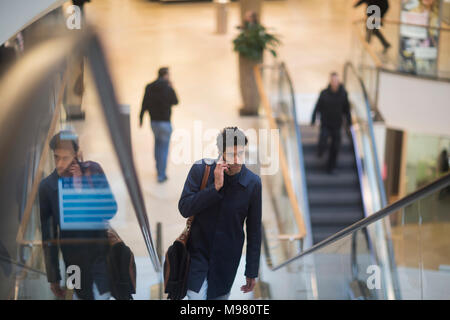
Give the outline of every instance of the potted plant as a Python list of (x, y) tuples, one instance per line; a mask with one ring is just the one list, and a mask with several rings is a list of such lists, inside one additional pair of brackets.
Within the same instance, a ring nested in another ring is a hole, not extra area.
[(244, 104), (240, 111), (240, 115), (257, 115), (260, 100), (254, 75), (254, 65), (262, 63), (264, 50), (268, 50), (275, 58), (277, 55), (275, 48), (280, 44), (280, 40), (274, 35), (267, 32), (265, 27), (257, 21), (255, 13), (249, 13), (244, 22), (244, 26), (238, 27), (241, 31), (239, 35), (233, 40), (234, 49), (239, 55), (239, 59), (240, 87), (242, 98)]

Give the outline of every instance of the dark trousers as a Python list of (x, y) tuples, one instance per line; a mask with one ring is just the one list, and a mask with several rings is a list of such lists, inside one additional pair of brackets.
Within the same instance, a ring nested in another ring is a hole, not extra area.
[(379, 39), (383, 46), (385, 48), (390, 46), (389, 42), (388, 42), (382, 34), (380, 30), (381, 29), (366, 29), (366, 40), (369, 44), (370, 43), (372, 35), (372, 34), (376, 36)]
[(341, 140), (341, 132), (340, 128), (333, 128), (325, 126), (321, 126), (319, 141), (318, 146), (318, 157), (322, 156), (328, 146), (328, 141), (331, 137), (331, 144), (329, 144), (329, 152), (327, 166), (328, 171), (335, 169)]

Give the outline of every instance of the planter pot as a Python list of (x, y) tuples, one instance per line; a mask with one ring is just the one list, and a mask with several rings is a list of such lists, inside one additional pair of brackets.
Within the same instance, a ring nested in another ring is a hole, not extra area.
[(254, 66), (262, 62), (248, 59), (241, 55), (239, 55), (239, 72), (240, 88), (243, 104), (243, 106), (240, 110), (240, 114), (244, 116), (251, 115), (258, 115), (258, 111), (260, 100), (254, 74)]

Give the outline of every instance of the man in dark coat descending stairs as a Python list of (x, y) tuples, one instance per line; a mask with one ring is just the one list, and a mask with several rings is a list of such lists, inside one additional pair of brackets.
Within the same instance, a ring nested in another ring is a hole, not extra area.
[(321, 92), (312, 115), (311, 125), (315, 125), (316, 115), (319, 112), (321, 125), (320, 130), (320, 136), (318, 146), (318, 156), (321, 157), (327, 146), (329, 137), (332, 140), (329, 148), (329, 154), (327, 168), (328, 173), (332, 173), (335, 168), (341, 140), (341, 129), (343, 117), (345, 117), (347, 121), (347, 125), (351, 125), (351, 119), (349, 107), (349, 103), (346, 90), (340, 82), (338, 74), (334, 71), (330, 76), (330, 83), (328, 87)]

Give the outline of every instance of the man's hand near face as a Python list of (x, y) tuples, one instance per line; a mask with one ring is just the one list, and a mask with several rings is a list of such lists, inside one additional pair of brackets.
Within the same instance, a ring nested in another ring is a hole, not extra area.
[(218, 191), (223, 187), (224, 181), (224, 171), (227, 170), (228, 170), (228, 165), (222, 160), (221, 160), (217, 162), (214, 172), (214, 182), (216, 190)]
[(78, 177), (78, 178), (82, 176), (82, 174), (81, 169), (78, 163), (74, 160), (69, 168), (69, 172), (71, 173), (73, 177)]
[(77, 189), (82, 189), (82, 174), (81, 169), (77, 161), (75, 160), (74, 160), (69, 168), (69, 172), (70, 172), (73, 178), (74, 187)]

